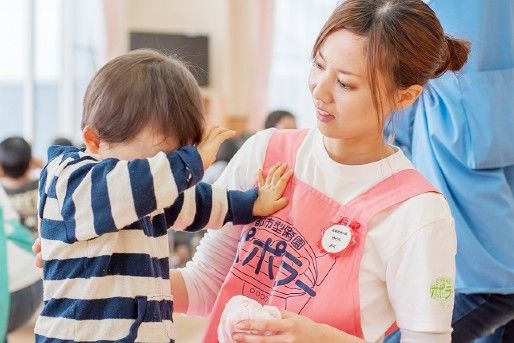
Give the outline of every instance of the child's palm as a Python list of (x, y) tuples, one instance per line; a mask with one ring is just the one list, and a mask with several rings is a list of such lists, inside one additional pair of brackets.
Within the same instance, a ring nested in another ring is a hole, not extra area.
[(258, 179), (259, 195), (254, 205), (253, 212), (254, 216), (267, 216), (272, 214), (288, 205), (288, 199), (282, 196), (289, 180), (293, 174), (292, 169), (286, 172), (287, 165), (282, 163), (278, 163), (271, 167), (271, 168), (265, 180), (261, 169), (259, 172)]

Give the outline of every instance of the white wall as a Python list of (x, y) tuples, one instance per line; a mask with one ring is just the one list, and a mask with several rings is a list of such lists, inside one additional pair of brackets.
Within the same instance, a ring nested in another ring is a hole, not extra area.
[(210, 73), (210, 84), (208, 91), (217, 107), (223, 117), (246, 117), (251, 113), (252, 71), (257, 62), (253, 57), (255, 53), (256, 37), (258, 33), (257, 23), (252, 13), (259, 0), (119, 0), (115, 10), (119, 15), (113, 29), (117, 39), (114, 55), (128, 51), (129, 37), (129, 31), (137, 31), (202, 34), (209, 36), (210, 59), (209, 63)]

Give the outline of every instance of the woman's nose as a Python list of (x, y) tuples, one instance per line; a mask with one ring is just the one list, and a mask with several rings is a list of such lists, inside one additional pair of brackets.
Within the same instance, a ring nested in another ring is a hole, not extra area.
[(316, 107), (322, 105), (322, 103), (330, 103), (332, 100), (332, 96), (330, 88), (328, 83), (326, 79), (320, 79), (314, 86), (312, 92), (313, 97), (316, 103)]

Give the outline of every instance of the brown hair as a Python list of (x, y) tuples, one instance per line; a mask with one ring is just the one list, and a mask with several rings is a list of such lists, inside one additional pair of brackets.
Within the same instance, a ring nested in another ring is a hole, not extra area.
[(82, 120), (82, 128), (88, 126), (94, 128), (98, 133), (100, 139), (112, 143), (122, 142), (132, 139), (143, 129), (149, 126), (161, 133), (166, 137), (175, 137), (180, 145), (195, 144), (201, 140), (204, 124), (204, 119), (200, 91), (196, 81), (184, 64), (174, 58), (168, 57), (154, 50), (143, 49), (130, 52), (113, 59), (98, 71), (88, 86), (84, 99), (84, 106)]
[[(382, 95), (391, 96), (396, 89), (403, 89), (415, 84), (424, 86), (429, 79), (438, 77), (448, 70), (457, 71), (461, 69), (467, 60), (470, 48), (470, 43), (466, 41), (455, 39), (446, 36), (440, 23), (433, 10), (421, 0), (347, 0), (336, 8), (321, 30), (313, 47), (313, 59), (324, 41), (331, 33), (343, 29), (350, 31), (354, 34), (368, 38), (366, 50), (367, 58), (367, 72), (374, 106), (378, 113), (383, 113)], [(384, 76), (385, 95), (379, 81), (379, 72)]]

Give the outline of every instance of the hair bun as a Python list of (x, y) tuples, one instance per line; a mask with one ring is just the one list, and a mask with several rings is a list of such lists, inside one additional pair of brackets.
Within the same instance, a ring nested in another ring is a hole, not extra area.
[(445, 36), (446, 47), (444, 60), (440, 68), (434, 73), (434, 77), (438, 77), (447, 71), (456, 71), (460, 70), (464, 66), (467, 61), (470, 51), (471, 42), (459, 39), (455, 39), (447, 36)]

